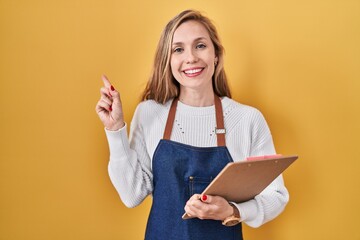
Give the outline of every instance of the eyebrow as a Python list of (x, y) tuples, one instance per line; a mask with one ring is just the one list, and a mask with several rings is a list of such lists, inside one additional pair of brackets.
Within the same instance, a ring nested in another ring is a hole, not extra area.
[[(195, 39), (194, 38), (194, 42), (201, 40), (208, 40), (204, 37), (199, 37)], [(184, 43), (182, 42), (176, 42), (172, 43), (172, 45), (180, 45)]]

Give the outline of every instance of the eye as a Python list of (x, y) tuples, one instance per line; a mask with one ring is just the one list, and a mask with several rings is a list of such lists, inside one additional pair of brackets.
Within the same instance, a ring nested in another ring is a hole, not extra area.
[(174, 54), (175, 53), (179, 53), (183, 52), (183, 48), (179, 47), (177, 47), (173, 49)]
[(199, 49), (206, 48), (206, 45), (202, 43), (200, 43), (196, 45), (197, 46), (195, 47)]

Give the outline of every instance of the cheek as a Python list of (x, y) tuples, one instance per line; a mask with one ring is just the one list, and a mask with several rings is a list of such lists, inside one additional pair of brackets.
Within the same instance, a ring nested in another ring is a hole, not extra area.
[(175, 58), (171, 58), (170, 63), (171, 71), (174, 76), (180, 73), (178, 73), (179, 69), (179, 63)]

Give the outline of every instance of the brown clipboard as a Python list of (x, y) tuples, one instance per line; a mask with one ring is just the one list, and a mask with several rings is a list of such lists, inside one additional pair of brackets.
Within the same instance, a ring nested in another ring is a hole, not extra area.
[[(293, 154), (292, 156), (258, 157), (258, 160), (250, 160), (239, 162), (228, 163), (201, 194), (220, 196), (224, 197), (227, 201), (239, 203), (247, 201), (253, 198), (260, 193), (274, 180), (299, 157)], [(192, 218), (185, 213), (182, 217), (184, 219), (188, 219)]]

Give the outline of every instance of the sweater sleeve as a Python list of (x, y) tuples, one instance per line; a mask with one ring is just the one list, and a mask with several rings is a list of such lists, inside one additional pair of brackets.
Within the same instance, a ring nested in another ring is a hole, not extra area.
[(128, 141), (126, 126), (118, 131), (110, 131), (105, 129), (110, 151), (110, 160), (108, 166), (108, 170), (110, 178), (123, 203), (128, 207), (134, 207), (140, 204), (153, 190), (152, 182), (151, 159), (146, 150), (145, 142), (143, 138), (142, 129), (139, 120), (139, 108), (137, 108), (131, 125), (130, 134), (130, 142)]
[[(284, 209), (289, 200), (289, 195), (283, 181), (282, 174), (272, 182), (272, 183), (253, 199), (243, 203), (236, 204), (239, 210), (241, 216), (241, 220), (251, 227), (258, 227), (273, 219), (279, 215)], [(267, 124), (261, 113), (257, 112), (252, 129), (252, 140), (250, 156), (254, 156), (271, 155), (276, 153), (275, 150), (271, 134)]]

